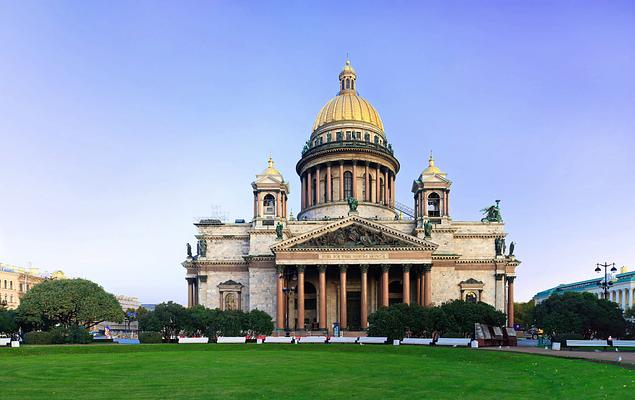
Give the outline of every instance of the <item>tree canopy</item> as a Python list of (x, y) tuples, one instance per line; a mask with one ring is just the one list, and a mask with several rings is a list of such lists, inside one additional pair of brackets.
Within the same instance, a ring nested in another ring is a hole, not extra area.
[(575, 334), (582, 335), (585, 339), (598, 338), (605, 338), (609, 336), (620, 337), (624, 335), (626, 327), (626, 322), (618, 305), (605, 299), (600, 299), (590, 293), (567, 292), (553, 295), (535, 307), (534, 316), (537, 325), (543, 329), (547, 335), (556, 336)]
[(123, 322), (124, 313), (118, 301), (113, 295), (106, 292), (102, 287), (95, 283), (84, 279), (62, 279), (60, 280), (47, 280), (35, 286), (25, 294), (17, 311), (19, 323), (28, 329), (47, 329), (59, 323), (65, 326), (78, 325), (87, 328), (103, 321)]

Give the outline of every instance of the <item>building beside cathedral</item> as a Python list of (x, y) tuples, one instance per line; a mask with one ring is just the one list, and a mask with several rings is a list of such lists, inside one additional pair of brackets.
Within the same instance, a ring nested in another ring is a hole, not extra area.
[(456, 221), (451, 218), (451, 182), (430, 155), (427, 166), (412, 183), (413, 202), (410, 208), (396, 202), (396, 178), (400, 168), (377, 110), (357, 93), (357, 74), (348, 60), (339, 76), (339, 93), (320, 110), (296, 168), (299, 179), (301, 210), (295, 219), (289, 215), (287, 202), (290, 186), (269, 158), (268, 167), (252, 182), (253, 219), (249, 222), (228, 223), (210, 219), (197, 221), (197, 249), (194, 255), (188, 243), (188, 257), (182, 264), (186, 271), (189, 306), (201, 304), (209, 308), (253, 310), (263, 310), (274, 318), (277, 330), (331, 330), (336, 321), (343, 330), (361, 331), (368, 327), (368, 315), (380, 307), (402, 302), (430, 306), (456, 299), (488, 303), (508, 314), (508, 325), (513, 325), (513, 308), (515, 269), (521, 263), (512, 255), (505, 255), (505, 231), (497, 205), (490, 207), (490, 216), (480, 221)]

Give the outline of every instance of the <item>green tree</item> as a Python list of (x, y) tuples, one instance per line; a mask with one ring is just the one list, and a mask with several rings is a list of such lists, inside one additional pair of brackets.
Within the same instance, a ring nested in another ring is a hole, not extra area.
[(18, 332), (19, 328), (16, 316), (16, 312), (12, 310), (0, 310), (0, 334), (8, 335), (12, 335)]
[(88, 280), (80, 279), (64, 279), (62, 280), (47, 280), (35, 286), (25, 294), (17, 311), (19, 322), (28, 328), (47, 329), (57, 324), (68, 326), (77, 325), (87, 328), (104, 321), (122, 322), (124, 315), (119, 303), (113, 295), (108, 293), (99, 285)]
[(534, 317), (535, 303), (532, 299), (528, 302), (524, 303), (514, 303), (514, 315), (515, 323), (519, 324), (524, 329), (529, 329), (534, 323)]
[(596, 338), (605, 338), (609, 336), (620, 337), (624, 335), (626, 327), (626, 322), (618, 305), (605, 299), (599, 299), (591, 293), (566, 292), (561, 294), (554, 294), (536, 306), (534, 312), (536, 324), (543, 329), (548, 336), (559, 336), (577, 334), (587, 339)]
[(151, 311), (143, 307), (137, 308), (137, 319), (139, 322), (139, 330), (146, 332), (159, 332), (161, 328), (160, 324), (153, 311)]
[(248, 312), (247, 325), (246, 329), (244, 329), (244, 333), (252, 336), (265, 335), (270, 335), (274, 329), (274, 324), (271, 316), (265, 312), (260, 310), (255, 309)]
[(187, 316), (186, 309), (179, 304), (169, 301), (170, 302), (158, 304), (152, 313), (156, 319), (155, 321), (158, 325), (158, 331), (162, 334), (164, 341), (169, 341), (176, 338), (185, 325)]
[(182, 328), (187, 336), (200, 336), (204, 335), (207, 327), (211, 312), (210, 310), (201, 305), (197, 305), (185, 310), (185, 314)]
[(439, 307), (445, 315), (447, 320), (446, 330), (444, 333), (449, 333), (459, 336), (469, 336), (474, 333), (474, 323), (482, 323), (493, 326), (504, 326), (506, 318), (504, 314), (488, 304), (483, 302), (472, 303), (459, 300), (454, 300), (443, 304)]

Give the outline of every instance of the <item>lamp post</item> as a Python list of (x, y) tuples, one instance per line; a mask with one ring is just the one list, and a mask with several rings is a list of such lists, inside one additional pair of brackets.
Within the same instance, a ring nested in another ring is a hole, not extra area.
[(608, 299), (608, 288), (614, 284), (608, 280), (608, 267), (611, 266), (610, 272), (614, 273), (618, 271), (617, 270), (614, 263), (609, 264), (605, 262), (604, 264), (597, 263), (596, 266), (595, 272), (599, 274), (602, 270), (601, 267), (605, 268), (604, 269), (604, 280), (598, 282), (598, 286), (602, 287), (604, 294), (604, 299)]
[(296, 286), (290, 286), (291, 281), (297, 281), (297, 273), (295, 269), (291, 268), (286, 268), (283, 274), (279, 279), (284, 279), (284, 283), (283, 292), (285, 296), (286, 309), (285, 316), (285, 336), (290, 336), (289, 318), (290, 314), (289, 309), (289, 301), (290, 295), (296, 291)]

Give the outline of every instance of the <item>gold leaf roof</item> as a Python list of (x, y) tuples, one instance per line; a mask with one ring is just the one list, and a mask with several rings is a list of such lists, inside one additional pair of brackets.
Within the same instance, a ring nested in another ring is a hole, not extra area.
[(313, 132), (326, 124), (337, 122), (362, 122), (370, 124), (379, 129), (380, 132), (384, 133), (384, 127), (378, 112), (369, 102), (357, 94), (356, 87), (357, 74), (348, 59), (343, 69), (339, 75), (340, 85), (340, 90), (337, 96), (328, 101), (322, 108), (318, 114), (313, 125)]

